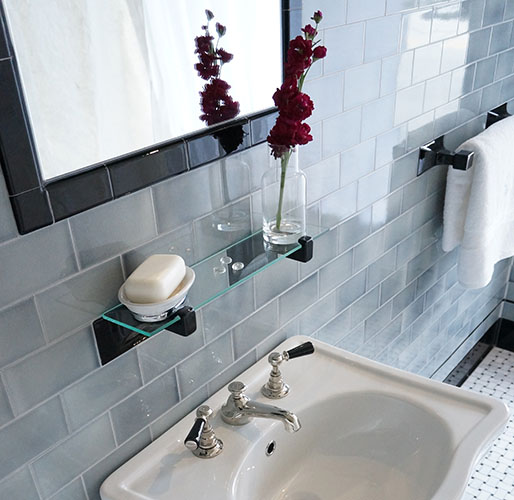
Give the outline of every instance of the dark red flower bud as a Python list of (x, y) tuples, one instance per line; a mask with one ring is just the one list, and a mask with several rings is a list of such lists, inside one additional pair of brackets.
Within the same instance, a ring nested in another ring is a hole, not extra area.
[(313, 57), (316, 61), (316, 59), (321, 59), (325, 57), (327, 53), (327, 51), (326, 47), (322, 46), (319, 46), (315, 48), (313, 52)]
[(316, 36), (317, 32), (317, 30), (309, 24), (302, 28), (302, 30), (301, 31), (305, 33), (306, 37), (312, 40)]
[(317, 23), (318, 23), (322, 20), (323, 16), (321, 11), (319, 10), (315, 12), (311, 18), (313, 20)]
[(214, 14), (210, 10), (206, 9), (205, 12), (206, 16), (208, 20), (209, 21), (213, 19), (214, 18)]
[(220, 59), (223, 63), (227, 63), (233, 59), (233, 55), (229, 53), (222, 49), (218, 49), (217, 52), (217, 54)]

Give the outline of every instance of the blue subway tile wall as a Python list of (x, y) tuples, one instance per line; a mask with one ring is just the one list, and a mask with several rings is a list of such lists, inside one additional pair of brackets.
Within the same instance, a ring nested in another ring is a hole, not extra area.
[[(457, 283), (457, 250), (446, 254), (440, 248), (446, 167), (438, 167), (416, 178), (417, 150), (422, 143), (445, 133), (447, 147), (452, 149), (484, 128), (486, 111), (514, 98), (514, 6), (504, 0), (346, 0), (298, 0), (290, 4), (306, 23), (314, 10), (323, 10), (322, 36), (330, 54), (312, 71), (305, 87), (317, 106), (311, 119), (314, 141), (300, 150), (300, 163), (308, 178), (309, 217), (332, 228), (315, 243), (315, 259), (306, 265), (284, 260), (198, 310), (198, 331), (187, 339), (163, 332), (105, 366), (100, 366), (90, 323), (116, 300), (116, 290), (127, 275), (147, 256), (158, 251), (180, 253), (190, 264), (220, 247), (229, 235), (218, 232), (216, 222), (246, 212), (244, 232), (259, 228), (260, 179), (269, 162), (267, 148), (263, 144), (22, 237), (17, 235), (3, 180), (0, 184), (0, 443), (0, 493), (15, 499), (97, 499), (100, 482), (112, 471), (288, 336), (303, 333), (402, 369), (442, 379), (490, 323), (502, 313), (502, 298), (514, 300), (514, 276), (509, 286), (510, 261), (498, 263), (492, 282), (482, 290), (466, 290)], [(504, 313), (514, 315), (508, 304)]]

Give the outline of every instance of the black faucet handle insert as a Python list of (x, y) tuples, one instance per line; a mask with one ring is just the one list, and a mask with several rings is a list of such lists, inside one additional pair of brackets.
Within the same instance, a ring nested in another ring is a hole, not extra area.
[(200, 446), (200, 440), (205, 427), (208, 421), (208, 418), (212, 415), (213, 411), (210, 407), (206, 405), (202, 405), (197, 409), (196, 414), (196, 419), (184, 442), (186, 447), (191, 450), (197, 450)]
[(304, 343), (285, 352), (287, 356), (285, 356), (288, 360), (307, 355), (314, 353), (315, 350), (312, 342), (308, 341)]

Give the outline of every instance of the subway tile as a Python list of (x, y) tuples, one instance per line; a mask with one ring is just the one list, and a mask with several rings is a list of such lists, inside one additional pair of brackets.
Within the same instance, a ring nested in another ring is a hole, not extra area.
[(385, 13), (385, 0), (347, 0), (348, 4), (347, 11), (347, 22), (350, 23), (364, 20), (376, 17), (383, 16)]
[(414, 150), (432, 141), (434, 137), (433, 133), (434, 125), (434, 111), (430, 111), (422, 115), (409, 121), (407, 125), (408, 132), (407, 147), (408, 150)]
[(279, 298), (279, 317), (280, 325), (284, 325), (284, 324), (302, 311), (306, 309), (314, 302), (318, 299), (318, 277), (316, 273), (299, 283)]
[(150, 429), (154, 440), (156, 439), (168, 430), (186, 415), (201, 405), (209, 397), (206, 385), (197, 390), (187, 397), (181, 399), (179, 403), (159, 417), (159, 418), (150, 425)]
[(340, 158), (338, 154), (319, 162), (312, 166), (303, 170), (307, 178), (307, 203), (309, 204), (322, 198), (333, 191), (339, 186), (340, 174)]
[(344, 186), (358, 180), (360, 178), (374, 170), (375, 158), (375, 140), (369, 140), (360, 143), (356, 146), (342, 153), (341, 154), (340, 165), (340, 185)]
[(398, 191), (375, 203), (372, 208), (372, 231), (376, 231), (393, 220), (400, 215), (401, 211), (402, 191)]
[(472, 91), (476, 66), (477, 65), (473, 64), (454, 70), (452, 73), (452, 78), (450, 90), (450, 100), (452, 100), (465, 95)]
[(423, 109), (426, 111), (433, 109), (447, 103), (449, 99), (449, 95), (451, 83), (451, 73), (447, 73), (426, 82), (425, 96)]
[(365, 293), (366, 289), (366, 271), (363, 270), (344, 283), (344, 284), (338, 287), (336, 291), (336, 303), (338, 310), (342, 310), (349, 306)]
[(506, 20), (514, 18), (514, 4), (511, 2), (506, 2), (506, 5), (504, 15), (504, 20)]
[(408, 275), (407, 279), (410, 281), (418, 277), (426, 270), (435, 263), (439, 255), (439, 249), (437, 248), (437, 244), (434, 244), (424, 250), (420, 253), (413, 259), (409, 262), (408, 267)]
[(58, 398), (54, 398), (0, 429), (0, 440), (3, 449), (9, 452), (0, 454), (0, 478), (3, 478), (46, 450), (62, 439), (68, 434), (63, 410)]
[(459, 3), (451, 5), (435, 8), (433, 16), (431, 35), (431, 43), (436, 42), (456, 35), (458, 26), (460, 10), (460, 4)]
[(350, 309), (351, 311), (351, 322), (350, 327), (353, 328), (370, 316), (373, 312), (377, 310), (379, 303), (380, 287), (375, 287), (353, 303)]
[(8, 195), (3, 176), (0, 172), (0, 242), (2, 242), (16, 237), (18, 233), (10, 202), (9, 201)]
[(469, 35), (469, 41), (467, 54), (466, 63), (470, 63), (476, 61), (485, 57), (488, 55), (489, 44), (491, 35), (491, 28), (487, 28), (474, 32)]
[(369, 266), (368, 271), (368, 288), (372, 287), (378, 284), (393, 272), (396, 268), (396, 249), (393, 248), (380, 257), (380, 258)]
[(370, 226), (372, 214), (371, 208), (368, 207), (346, 221), (338, 227), (337, 232), (338, 230), (339, 250), (341, 252), (347, 250), (361, 241), (370, 234)]
[(316, 336), (319, 340), (334, 345), (341, 341), (349, 332), (351, 325), (351, 313), (350, 309), (348, 309), (339, 314), (319, 330)]
[(409, 10), (418, 7), (418, 0), (387, 0), (386, 9), (386, 14), (389, 14)]
[(345, 110), (360, 105), (378, 98), (380, 89), (380, 83), (381, 61), (375, 61), (370, 63), (361, 65), (347, 70), (345, 75), (344, 98), (344, 106)]
[(68, 332), (89, 323), (101, 315), (104, 311), (117, 304), (117, 292), (123, 281), (123, 276), (120, 259), (114, 259), (106, 263), (87, 270), (37, 295), (36, 300), (42, 323), (48, 339), (53, 341)]
[(345, 334), (342, 339), (338, 341), (335, 345), (340, 348), (345, 349), (351, 352), (356, 352), (363, 345), (364, 341), (364, 323), (362, 323), (349, 332), (345, 332)]
[(399, 41), (401, 22), (401, 15), (388, 16), (371, 20), (366, 22), (366, 31), (364, 57), (366, 62), (392, 55), (397, 53)]
[[(365, 341), (371, 338), (375, 335), (387, 325), (391, 319), (392, 311), (392, 301), (378, 308), (365, 322)], [(401, 333), (398, 330), (397, 334)]]
[(457, 68), (468, 62), (466, 58), (468, 50), (468, 46), (470, 35), (465, 34), (444, 41), (443, 46), (443, 50), (441, 64), (441, 74)]
[(375, 158), (376, 166), (379, 167), (391, 162), (402, 156), (406, 151), (407, 133), (407, 129), (406, 125), (402, 125), (391, 130), (381, 135), (376, 138), (376, 153)]
[(323, 121), (322, 129), (323, 133), (323, 157), (325, 158), (347, 149), (359, 143), (360, 139), (361, 117), (361, 108), (354, 109)]
[(416, 49), (414, 55), (413, 78), (413, 83), (415, 84), (438, 75), (441, 62), (442, 50), (443, 45), (440, 41), (439, 43), (432, 44)]
[(429, 42), (432, 20), (432, 10), (419, 10), (419, 11), (404, 15), (402, 21), (401, 50), (407, 50), (425, 45)]
[(344, 70), (362, 63), (364, 48), (364, 23), (359, 23), (324, 30), (324, 43), (329, 49), (324, 64), (324, 69), (325, 73), (330, 73)]
[[(210, 256), (230, 245), (238, 242), (251, 234), (251, 217), (250, 198), (247, 197), (240, 201), (215, 211), (193, 222), (194, 233), (196, 237), (195, 252), (196, 258), (200, 260)], [(229, 231), (224, 229), (228, 227)]]
[(390, 165), (378, 169), (372, 173), (358, 180), (357, 205), (357, 210), (360, 210), (372, 204), (385, 196), (389, 193), (389, 189), (391, 173)]
[(255, 277), (255, 286), (256, 306), (260, 307), (273, 299), (298, 282), (298, 262), (288, 259), (283, 259), (278, 265), (272, 266), (259, 272)]
[[(415, 288), (416, 284), (413, 282), (406, 287), (399, 293), (395, 296), (392, 302), (393, 306), (392, 311), (392, 317), (394, 317), (403, 311), (404, 311), (412, 304), (415, 299)], [(406, 314), (410, 314), (413, 310), (416, 315), (422, 314), (423, 306), (423, 300), (421, 299), (416, 302), (415, 306), (412, 306)]]
[(508, 76), (513, 72), (514, 60), (514, 48), (508, 51), (498, 55), (497, 66), (495, 72), (495, 79), (499, 79), (504, 78)]
[(122, 255), (124, 269), (127, 276), (131, 274), (146, 258), (154, 254), (176, 254), (181, 256), (187, 265), (192, 265), (200, 260), (195, 255), (195, 245), (193, 231), (193, 226), (191, 223), (185, 225), (178, 229), (162, 235), (139, 247)]
[(33, 479), (28, 467), (20, 469), (5, 480), (0, 482), (0, 489), (3, 498), (10, 500), (40, 500), (40, 497), (38, 493)]
[(514, 77), (512, 76), (510, 77), (505, 79), (501, 82), (502, 86), (501, 87), (500, 97), (499, 101), (506, 102), (510, 100), (514, 97)]
[(94, 370), (98, 365), (97, 354), (91, 328), (87, 327), (79, 332), (28, 357), (4, 370), (5, 381), (9, 390), (14, 411), (18, 414), (25, 412), (40, 402), (50, 397), (71, 383)]
[[(304, 88), (304, 92), (308, 94), (313, 102), (315, 103), (315, 107), (309, 121), (312, 128), (315, 123), (342, 112), (343, 110), (343, 86), (344, 78), (343, 73), (334, 73), (336, 74), (326, 76), (313, 80), (306, 81)], [(303, 145), (299, 157), (302, 158), (305, 154)], [(316, 134), (310, 134), (316, 137)], [(330, 51), (326, 53), (330, 54)]]
[(165, 330), (145, 341), (138, 348), (138, 354), (144, 382), (146, 383), (152, 380), (180, 362), (199, 349), (204, 345), (202, 331), (202, 326), (200, 318), (200, 314), (197, 314), (197, 330), (192, 336), (184, 337)]
[(243, 372), (257, 362), (256, 352), (255, 349), (237, 360), (214, 379), (207, 384), (208, 391), (210, 395), (215, 394), (216, 392), (235, 379)]
[(483, 15), (485, 3), (485, 0), (467, 0), (462, 2), (458, 27), (458, 34), (466, 33), (477, 29), (482, 26)]
[(357, 183), (352, 183), (338, 190), (321, 200), (321, 225), (324, 227), (332, 228), (343, 220), (351, 215), (356, 211), (357, 201)]
[(40, 491), (45, 498), (55, 493), (65, 485), (115, 448), (114, 438), (110, 421), (106, 414), (78, 432), (34, 462), (33, 469)]
[(395, 246), (411, 234), (412, 228), (412, 213), (410, 212), (404, 214), (396, 219), (384, 228), (384, 246), (385, 250), (389, 250)]
[(411, 259), (420, 251), (421, 232), (416, 232), (403, 241), (398, 245), (397, 256), (397, 266), (400, 267), (407, 263)]
[(338, 312), (336, 308), (336, 293), (332, 292), (316, 302), (302, 313), (298, 316), (299, 330), (300, 335), (311, 335), (319, 329), (326, 323), (332, 319)]
[[(304, 25), (312, 22), (311, 19), (313, 13), (319, 9), (323, 14), (323, 28), (326, 28), (343, 24), (346, 22), (346, 0), (342, 0), (335, 3), (330, 0), (299, 0), (299, 4), (301, 5), (302, 13), (302, 24)], [(293, 8), (292, 3), (289, 7)]]
[(88, 267), (122, 253), (147, 241), (156, 235), (154, 215), (150, 193), (147, 189), (101, 206), (78, 215), (71, 219), (70, 222), (79, 260), (81, 267)]
[(395, 96), (392, 94), (370, 102), (364, 105), (362, 111), (362, 139), (364, 140), (370, 138), (387, 131), (393, 128), (395, 104)]
[(142, 381), (137, 358), (136, 351), (132, 350), (108, 364), (92, 373), (87, 377), (66, 389), (62, 394), (63, 403), (70, 426), (72, 430), (78, 429), (142, 386)]
[[(255, 309), (254, 302), (254, 289), (252, 280), (248, 280), (227, 292), (205, 306), (201, 308), (204, 328), (204, 334), (207, 342), (212, 340), (225, 331), (229, 329), (252, 313)], [(282, 262), (272, 267), (274, 268), (280, 266)]]
[(489, 54), (495, 54), (509, 48), (509, 41), (511, 37), (512, 29), (513, 25), (512, 22), (507, 22), (499, 25), (494, 26), (493, 29), (490, 48), (489, 49)]
[(234, 328), (232, 332), (235, 358), (237, 359), (245, 355), (250, 351), (258, 344), (278, 329), (279, 325), (278, 310), (278, 300), (274, 300), (252, 315), (247, 318), (244, 322)]
[(84, 473), (84, 481), (88, 494), (89, 500), (98, 500), (98, 497), (101, 485), (108, 476), (150, 443), (151, 439), (150, 432), (146, 428), (124, 444)]
[(0, 379), (0, 427), (8, 422), (13, 419), (13, 413), (3, 384)]
[(396, 98), (395, 115), (394, 124), (398, 125), (421, 114), (423, 107), (425, 84), (420, 84), (398, 92)]
[(414, 56), (414, 51), (412, 50), (397, 55), (385, 58), (382, 60), (381, 83), (381, 96), (383, 96), (408, 87), (412, 82), (412, 72)]
[(58, 223), (43, 230), (34, 232), (8, 242), (0, 246), (0, 262), (2, 262), (2, 286), (0, 292), (0, 308), (16, 301), (70, 275), (77, 270), (72, 243), (66, 223)]
[(389, 300), (398, 293), (403, 290), (406, 284), (406, 278), (407, 270), (405, 266), (404, 266), (392, 274), (381, 283), (380, 288), (380, 304), (383, 304)]
[(413, 151), (413, 152), (393, 163), (391, 174), (391, 190), (397, 189), (416, 177), (417, 175), (418, 151)]
[(175, 370), (172, 370), (159, 377), (149, 384), (144, 386), (135, 393), (114, 407), (110, 411), (117, 443), (119, 444), (126, 441), (152, 422), (179, 401), (179, 395)]
[(99, 492), (99, 488), (96, 494), (96, 498), (92, 496), (88, 499), (82, 483), (81, 477), (73, 481), (63, 488), (57, 493), (48, 500), (91, 500), (98, 498)]
[(353, 256), (352, 250), (344, 253), (325, 266), (321, 268), (319, 272), (320, 290), (320, 295), (322, 296), (337, 287), (343, 282), (351, 276)]
[(483, 25), (484, 27), (489, 25), (498, 23), (502, 21), (504, 15), (506, 0), (485, 0), (485, 8), (483, 18)]
[(364, 268), (372, 262), (376, 260), (383, 254), (384, 246), (384, 238), (385, 234), (384, 230), (376, 232), (355, 247), (354, 252), (354, 264), (353, 266), (354, 272)]
[(16, 304), (0, 312), (0, 323), (3, 327), (0, 331), (0, 338), (2, 341), (2, 349), (0, 349), (0, 368), (12, 362), (23, 356), (44, 345), (45, 341), (35, 305), (33, 300), (31, 299)]
[(490, 57), (478, 62), (476, 66), (475, 80), (474, 83), (474, 90), (479, 89), (493, 82), (494, 78), (494, 74), (496, 66), (496, 57)]
[(187, 396), (217, 375), (233, 362), (231, 343), (231, 337), (230, 332), (207, 345), (177, 366), (177, 374), (181, 397)]
[[(214, 163), (208, 166), (177, 176), (169, 180), (156, 185), (152, 188), (157, 219), (157, 226), (160, 233), (172, 230), (222, 206), (220, 175), (220, 168), (219, 163)], [(149, 219), (140, 222), (149, 226)]]

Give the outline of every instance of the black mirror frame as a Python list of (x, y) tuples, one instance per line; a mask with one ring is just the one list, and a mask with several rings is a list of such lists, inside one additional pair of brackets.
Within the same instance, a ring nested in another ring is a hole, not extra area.
[[(261, 112), (239, 118), (205, 130), (159, 144), (86, 168), (63, 177), (46, 181), (41, 176), (33, 137), (16, 58), (8, 30), (3, 0), (0, 0), (0, 160), (19, 233), (25, 234), (161, 181), (264, 142), (276, 116), (276, 108), (270, 108)], [(282, 37), (283, 59), (285, 61), (290, 34), (300, 29), (301, 10), (295, 10), (298, 15), (290, 16), (290, 0), (282, 0)], [(234, 134), (241, 136), (241, 143), (229, 145), (224, 139)], [(292, 21), (297, 27), (291, 28)]]

